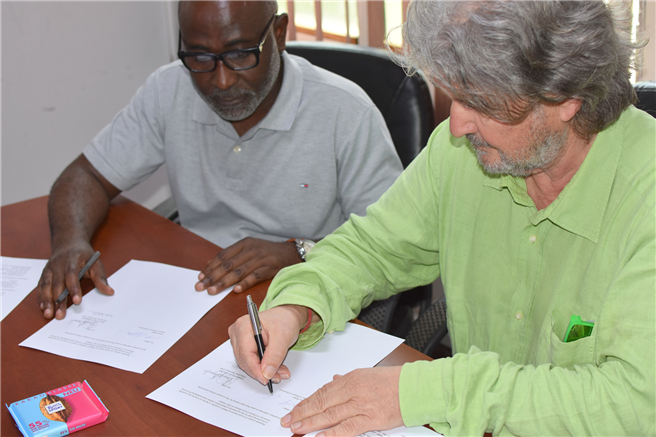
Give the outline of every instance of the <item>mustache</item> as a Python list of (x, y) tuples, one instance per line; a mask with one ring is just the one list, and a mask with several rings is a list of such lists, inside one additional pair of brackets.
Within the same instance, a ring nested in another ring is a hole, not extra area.
[(231, 100), (237, 98), (244, 96), (251, 96), (255, 94), (251, 91), (237, 88), (229, 88), (231, 89), (224, 90), (214, 89), (207, 97), (211, 99)]
[(475, 134), (466, 134), (465, 136), (470, 142), (473, 146), (480, 147), (489, 148), (491, 147), (489, 143), (488, 143), (480, 137)]

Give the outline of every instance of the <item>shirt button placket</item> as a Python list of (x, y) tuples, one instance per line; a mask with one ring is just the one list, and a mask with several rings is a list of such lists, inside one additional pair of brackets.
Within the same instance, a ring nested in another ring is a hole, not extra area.
[(244, 166), (247, 164), (243, 161), (248, 158), (246, 157), (247, 152), (244, 147), (242, 139), (239, 139), (234, 142), (231, 149), (226, 150), (227, 154), (226, 159), (227, 172), (226, 174), (229, 179), (233, 181), (231, 182), (238, 185), (230, 186), (234, 189), (242, 189), (240, 188), (235, 188), (243, 182), (244, 174)]

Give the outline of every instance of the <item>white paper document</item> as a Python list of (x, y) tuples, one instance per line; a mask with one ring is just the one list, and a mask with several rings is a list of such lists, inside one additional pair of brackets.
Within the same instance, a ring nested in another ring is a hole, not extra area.
[(1, 282), (0, 286), (1, 296), (1, 320), (15, 308), (37, 285), (43, 269), (47, 263), (47, 260), (6, 257), (0, 257), (1, 271)]
[(71, 358), (94, 362), (138, 373), (142, 373), (162, 355), (211, 309), (227, 295), (232, 288), (213, 296), (204, 291), (199, 293), (193, 288), (197, 281), (198, 271), (158, 263), (132, 260), (110, 277), (108, 281), (116, 293), (112, 296), (103, 295), (95, 289), (85, 295), (80, 305), (70, 305), (65, 319), (52, 321), (19, 345)]
[(367, 432), (361, 435), (361, 437), (412, 437), (435, 436), (443, 436), (443, 435), (425, 427), (422, 426), (418, 427), (413, 427), (409, 428), (403, 427), (398, 427), (390, 430), (382, 431), (373, 431)]
[[(358, 437), (414, 437), (443, 436), (443, 435), (425, 427), (421, 426), (419, 427), (413, 427), (409, 428), (405, 427), (399, 427), (384, 431), (370, 431), (362, 434)], [(305, 437), (315, 437), (320, 431), (305, 434)]]
[(401, 344), (404, 340), (362, 326), (347, 323), (345, 331), (329, 334), (314, 348), (304, 351), (289, 351), (284, 363), (290, 370), (292, 378), (273, 385), (274, 391), (272, 396), (266, 387), (244, 373), (235, 362), (232, 348), (228, 340), (201, 360), (146, 397), (172, 407), (200, 420), (243, 436), (292, 436), (292, 431), (280, 425), (280, 419), (298, 403), (332, 380), (335, 374), (342, 375), (358, 368), (365, 368), (374, 366)]

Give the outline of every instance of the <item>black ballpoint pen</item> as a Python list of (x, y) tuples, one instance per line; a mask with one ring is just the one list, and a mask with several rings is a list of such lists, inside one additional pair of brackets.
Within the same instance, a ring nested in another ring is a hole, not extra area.
[[(251, 296), (247, 294), (247, 303), (248, 311), (251, 321), (255, 340), (257, 345), (258, 353), (260, 360), (262, 360), (265, 349), (261, 333), (262, 331), (262, 327), (259, 318), (257, 307), (253, 302)], [(271, 394), (273, 394), (272, 383), (270, 379), (267, 384), (269, 390)]]
[[(78, 277), (78, 281), (81, 280), (84, 275), (100, 256), (100, 252), (96, 251), (94, 254), (83, 267), (79, 273)], [(68, 289), (66, 287), (56, 301), (55, 304), (56, 306), (65, 300), (69, 293)]]

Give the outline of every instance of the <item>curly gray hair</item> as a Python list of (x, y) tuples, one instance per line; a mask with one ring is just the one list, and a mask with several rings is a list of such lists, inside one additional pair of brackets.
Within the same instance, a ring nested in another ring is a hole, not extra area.
[(636, 98), (629, 78), (635, 51), (640, 45), (632, 43), (628, 29), (629, 15), (626, 10), (612, 8), (602, 1), (473, 1), (467, 2), (424, 0), (414, 0), (409, 7), (406, 22), (403, 26), (404, 46), (400, 63), (407, 69), (420, 69), (437, 85), (458, 101), (488, 116), (505, 121), (518, 121), (526, 117), (537, 104), (560, 103), (572, 97), (583, 102), (571, 124), (576, 133), (584, 138), (588, 138), (612, 124)]

